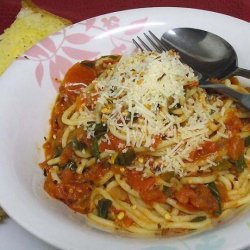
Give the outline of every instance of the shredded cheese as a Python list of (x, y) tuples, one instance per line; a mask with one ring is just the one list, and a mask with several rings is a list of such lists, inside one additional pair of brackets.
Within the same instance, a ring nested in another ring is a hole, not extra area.
[[(186, 174), (188, 170), (185, 167), (185, 161), (192, 161), (189, 157), (191, 152), (200, 147), (205, 141), (209, 141), (209, 135), (211, 124), (215, 122), (215, 117), (224, 114), (223, 102), (218, 98), (209, 97), (204, 90), (198, 87), (189, 88), (190, 83), (199, 82), (192, 69), (179, 60), (179, 56), (175, 53), (165, 52), (160, 54), (155, 52), (147, 52), (145, 53), (140, 53), (130, 56), (123, 56), (118, 63), (110, 67), (97, 79), (93, 82), (95, 91), (98, 95), (97, 104), (101, 111), (101, 120), (105, 119), (108, 126), (113, 134), (120, 139), (125, 140), (124, 145), (136, 148), (144, 147), (158, 154), (158, 158), (154, 160), (152, 164), (144, 164), (144, 168), (152, 170), (156, 175), (170, 171), (174, 171), (177, 175), (182, 176)], [(156, 137), (160, 137), (162, 141), (172, 142), (171, 145), (162, 148), (159, 153), (153, 145), (156, 141)], [(94, 117), (89, 110), (85, 109), (82, 112), (85, 116)], [(93, 136), (93, 128), (88, 127), (88, 137)], [(110, 143), (110, 139), (106, 136), (102, 140)], [(218, 128), (224, 126), (223, 122), (217, 123)], [(228, 137), (223, 133), (217, 133), (221, 137)], [(118, 148), (124, 147), (120, 142)], [(121, 151), (126, 153), (126, 147)], [(77, 119), (82, 119), (82, 115)], [(211, 162), (207, 163), (212, 166)]]

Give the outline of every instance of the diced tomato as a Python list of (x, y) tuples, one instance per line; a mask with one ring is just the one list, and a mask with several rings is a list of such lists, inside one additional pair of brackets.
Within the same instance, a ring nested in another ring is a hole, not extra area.
[(141, 191), (140, 194), (141, 197), (145, 202), (150, 204), (151, 203), (155, 202), (162, 203), (166, 202), (166, 196), (161, 190), (157, 189), (155, 189), (151, 190)]
[(125, 146), (125, 141), (122, 140), (114, 136), (113, 134), (109, 133), (108, 134), (109, 141), (108, 142), (104, 142), (102, 141), (99, 146), (99, 150), (102, 152), (106, 150), (105, 149), (118, 151), (122, 151), (125, 148), (126, 144)]
[(74, 174), (70, 169), (66, 169), (62, 171), (60, 175), (60, 178), (63, 183), (66, 184), (74, 182)]
[(90, 197), (92, 189), (92, 185), (91, 184), (86, 182), (84, 183), (71, 183), (73, 184), (65, 183), (55, 184), (52, 179), (50, 175), (46, 178), (46, 180), (44, 186), (45, 191), (46, 191), (53, 197), (57, 199), (61, 200), (75, 211), (82, 213), (86, 213), (89, 211), (89, 207)]
[(53, 150), (52, 143), (50, 141), (46, 141), (43, 145), (43, 148), (45, 152), (45, 154), (48, 158), (52, 158), (53, 156), (54, 148)]
[(188, 185), (184, 185), (180, 190), (175, 193), (175, 197), (178, 202), (188, 208), (188, 209), (193, 208), (199, 210), (210, 212), (214, 212), (218, 209), (218, 205), (217, 201), (210, 191), (209, 188), (204, 185), (196, 185), (196, 187), (194, 188), (190, 188), (192, 187)]
[(68, 147), (65, 147), (60, 157), (60, 163), (58, 164), (62, 165), (66, 164), (72, 157), (74, 152), (72, 148)]
[(233, 160), (237, 160), (244, 152), (244, 140), (238, 136), (234, 136), (228, 139), (227, 149), (229, 157)]
[(134, 221), (132, 219), (125, 215), (125, 216), (122, 221), (125, 227), (129, 227), (133, 225), (134, 223)]
[(127, 170), (125, 173), (126, 178), (126, 182), (130, 185), (130, 187), (139, 192), (139, 193), (141, 197), (145, 202), (151, 204), (149, 203), (157, 202), (164, 203), (166, 200), (166, 195), (160, 190), (155, 186), (156, 182), (156, 178), (154, 177), (149, 177), (145, 178), (142, 176), (142, 172), (134, 171)]
[(151, 177), (145, 178), (142, 176), (142, 172), (134, 171), (127, 170), (125, 173), (126, 177), (126, 181), (134, 190), (139, 191), (144, 191), (152, 189), (156, 182), (156, 178), (155, 177)]
[(91, 168), (87, 169), (89, 170), (84, 173), (84, 178), (86, 178), (86, 180), (96, 182), (100, 180), (110, 169), (102, 165), (102, 163), (97, 163), (93, 165), (92, 164)]
[(197, 159), (205, 157), (213, 153), (215, 153), (218, 149), (217, 144), (213, 142), (208, 141), (206, 142), (201, 145), (201, 149), (199, 149), (195, 151), (191, 152), (190, 157), (193, 160), (197, 160)]
[(232, 135), (233, 134), (240, 132), (243, 126), (243, 124), (239, 117), (237, 116), (235, 112), (231, 111), (232, 112), (229, 112), (227, 119), (225, 121), (225, 125), (227, 129), (227, 130), (231, 131)]
[[(95, 79), (96, 75), (95, 69), (87, 66), (80, 63), (76, 63), (69, 69), (64, 78), (63, 82), (66, 83), (83, 83), (88, 84), (92, 82)], [(71, 87), (74, 89), (76, 87), (77, 89), (79, 85), (76, 85)]]
[(154, 143), (151, 144), (151, 145), (154, 149), (158, 147), (159, 143), (160, 144), (162, 140), (161, 136), (158, 135), (154, 137)]
[(102, 177), (109, 169), (104, 167), (100, 164), (95, 164), (90, 168), (82, 174), (78, 174), (74, 172), (69, 169), (64, 169), (59, 173), (59, 177), (61, 181), (60, 183), (54, 183), (52, 179), (50, 173), (47, 177), (45, 181), (44, 188), (51, 196), (57, 199), (61, 200), (75, 211), (82, 213), (87, 213), (89, 210), (89, 206), (90, 198), (94, 183), (100, 180)]

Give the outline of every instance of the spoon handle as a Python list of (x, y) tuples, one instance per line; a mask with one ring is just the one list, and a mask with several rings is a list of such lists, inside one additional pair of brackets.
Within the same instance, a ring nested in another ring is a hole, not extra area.
[(242, 106), (249, 110), (250, 110), (250, 95), (246, 94), (243, 94), (223, 84), (211, 84), (208, 82), (204, 82), (199, 86), (205, 89), (212, 89), (228, 96), (234, 99), (239, 102)]
[(236, 70), (231, 74), (235, 76), (240, 76), (250, 79), (250, 70), (245, 69), (237, 67)]

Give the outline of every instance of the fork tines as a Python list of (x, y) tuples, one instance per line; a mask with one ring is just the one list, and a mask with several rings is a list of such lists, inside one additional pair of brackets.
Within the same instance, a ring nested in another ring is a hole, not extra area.
[(147, 51), (151, 51), (155, 50), (160, 53), (168, 50), (167, 46), (164, 44), (163, 43), (153, 32), (149, 31), (148, 30), (149, 35), (148, 35), (145, 33), (143, 33), (143, 34), (149, 43), (152, 45), (153, 49), (151, 49), (138, 35), (137, 38), (140, 43), (139, 43), (134, 39), (132, 39), (133, 42), (136, 47), (142, 51), (142, 52), (146, 50)]

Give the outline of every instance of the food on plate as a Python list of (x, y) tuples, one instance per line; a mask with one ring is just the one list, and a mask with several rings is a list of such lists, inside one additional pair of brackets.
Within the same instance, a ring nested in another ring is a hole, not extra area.
[[(199, 86), (199, 82), (192, 69), (181, 62), (179, 56), (173, 50), (159, 54), (155, 52), (138, 53), (128, 56), (105, 56), (93, 61), (84, 61), (77, 63), (66, 73), (53, 109), (50, 121), (51, 130), (44, 146), (46, 160), (39, 165), (44, 171), (45, 179), (44, 188), (49, 195), (63, 202), (73, 210), (86, 215), (90, 221), (106, 230), (120, 230), (142, 235), (166, 235), (181, 234), (209, 228), (213, 225), (226, 219), (239, 207), (244, 208), (250, 201), (250, 147), (250, 126), (249, 113), (228, 97), (214, 93), (208, 93)], [(242, 91), (249, 91), (239, 86), (235, 78), (225, 80), (225, 84), (230, 85)]]
[(9, 65), (19, 56), (39, 41), (43, 39), (49, 35), (72, 23), (68, 20), (57, 16), (40, 8), (34, 4), (29, 0), (22, 0), (22, 8), (18, 14), (16, 19), (8, 29), (7, 28), (1, 36), (0, 34), (0, 75), (4, 72)]

